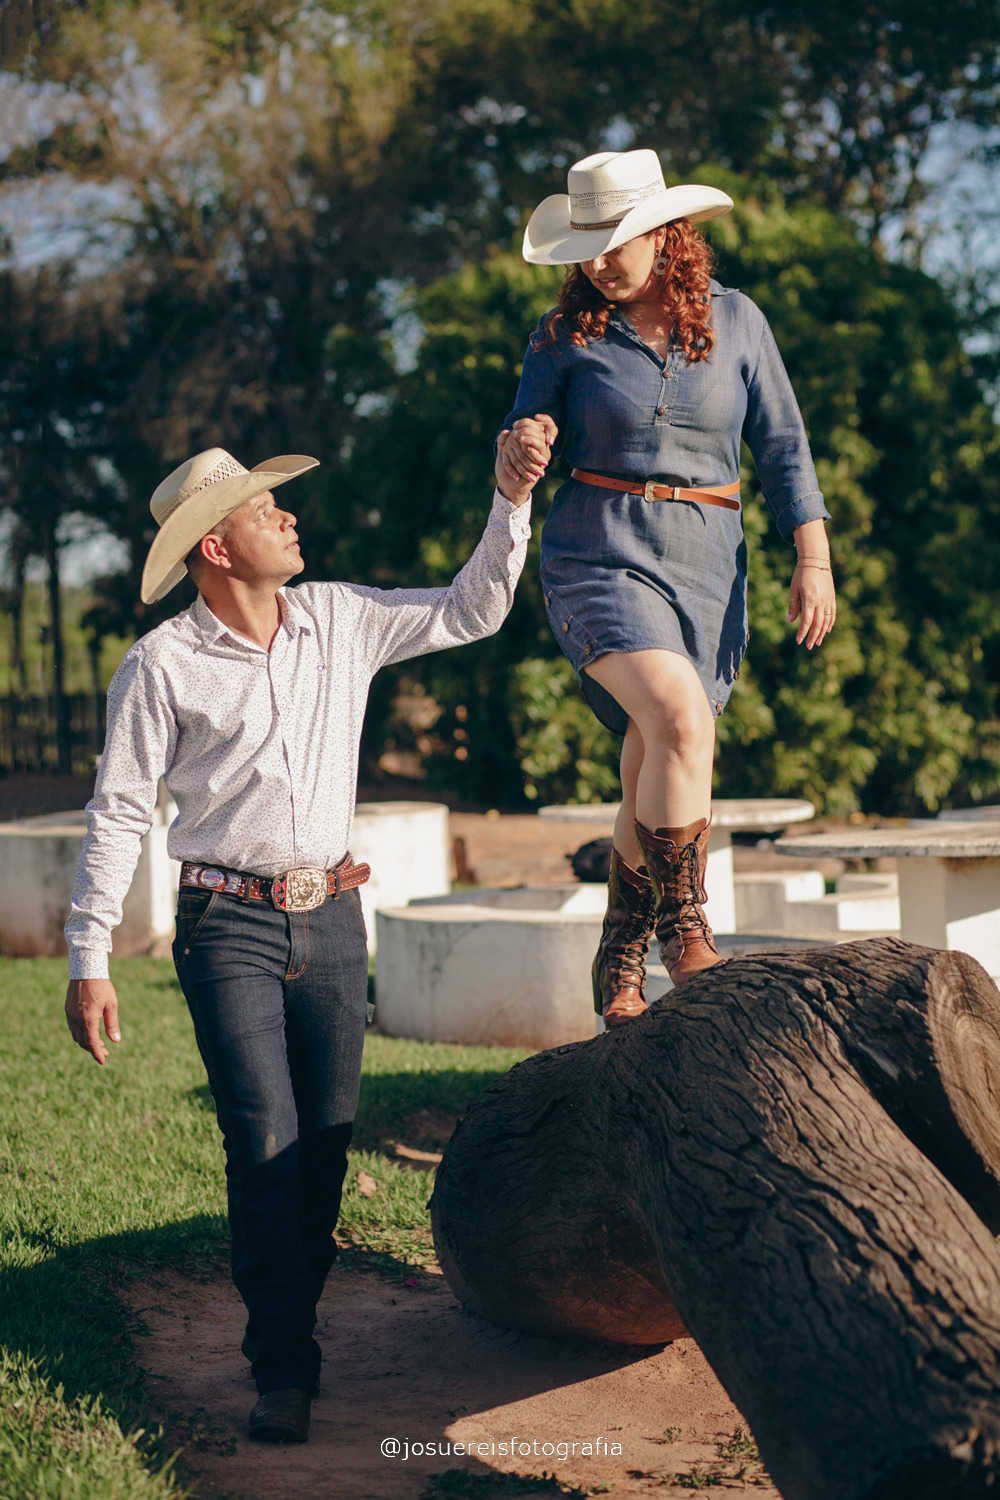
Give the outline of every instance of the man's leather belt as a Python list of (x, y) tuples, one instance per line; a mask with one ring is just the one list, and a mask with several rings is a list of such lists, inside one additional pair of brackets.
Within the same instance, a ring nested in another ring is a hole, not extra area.
[(369, 879), (371, 872), (369, 864), (355, 864), (347, 853), (334, 869), (327, 871), (306, 867), (290, 870), (271, 879), (222, 867), (185, 861), (181, 868), (180, 884), (183, 889), (192, 887), (236, 896), (244, 901), (269, 901), (276, 909), (299, 912), (317, 909), (330, 895), (336, 900), (342, 892), (358, 887)]
[(642, 495), (646, 501), (686, 501), (717, 506), (736, 511), (741, 509), (739, 498), (730, 498), (739, 495), (740, 485), (739, 480), (723, 486), (700, 488), (686, 488), (668, 485), (653, 481), (634, 483), (573, 468), (572, 477), (582, 482), (627, 493)]

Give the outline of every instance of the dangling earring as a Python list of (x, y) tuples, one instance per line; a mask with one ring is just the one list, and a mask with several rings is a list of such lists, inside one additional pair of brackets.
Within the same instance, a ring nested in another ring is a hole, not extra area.
[(665, 254), (665, 247), (659, 252), (654, 264), (654, 270), (657, 275), (663, 276), (667, 269), (667, 260)]

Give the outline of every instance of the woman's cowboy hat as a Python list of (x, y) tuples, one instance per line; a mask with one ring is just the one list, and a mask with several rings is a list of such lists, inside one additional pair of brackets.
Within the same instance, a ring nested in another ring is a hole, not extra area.
[(285, 455), (268, 460), (249, 471), (222, 448), (211, 448), (184, 462), (157, 487), (150, 502), (150, 510), (159, 527), (144, 566), (140, 591), (143, 604), (152, 604), (167, 594), (186, 574), (185, 557), (200, 540), (241, 504), (315, 467), (319, 460), (303, 455)]
[(531, 216), (524, 235), (523, 256), (529, 263), (550, 265), (586, 262), (666, 223), (683, 217), (695, 223), (719, 217), (732, 209), (733, 201), (724, 191), (694, 183), (666, 189), (658, 156), (649, 148), (620, 153), (602, 152), (583, 159), (568, 170), (568, 195), (559, 194), (546, 197)]

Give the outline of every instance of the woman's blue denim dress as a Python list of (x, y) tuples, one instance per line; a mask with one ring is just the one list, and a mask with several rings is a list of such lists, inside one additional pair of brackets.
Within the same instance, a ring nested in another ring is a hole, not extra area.
[[(723, 485), (738, 479), (741, 435), (751, 451), (767, 504), (783, 538), (804, 522), (827, 517), (796, 399), (765, 317), (749, 297), (711, 282), (714, 347), (706, 362), (689, 363), (673, 349), (664, 360), (648, 347), (625, 317), (612, 310), (604, 337), (579, 348), (557, 325), (554, 340), (541, 319), (526, 352), (516, 403), (501, 425), (509, 428), (518, 417), (547, 412), (557, 424), (569, 466), (609, 476), (692, 488)], [(583, 670), (605, 653), (659, 648), (677, 652), (692, 661), (715, 713), (723, 712), (747, 643), (746, 552), (741, 513), (695, 503), (647, 500), (570, 479), (559, 489), (542, 531), (541, 574), (548, 617), (559, 645), (576, 670), (588, 701), (601, 722), (623, 734), (628, 718), (618, 703)]]

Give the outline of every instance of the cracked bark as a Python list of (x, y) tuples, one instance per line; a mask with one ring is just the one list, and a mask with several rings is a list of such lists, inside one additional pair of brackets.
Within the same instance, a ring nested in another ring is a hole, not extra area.
[(476, 1101), (445, 1152), (432, 1203), (435, 1243), (449, 1284), (467, 1306), (498, 1323), (550, 1336), (658, 1344), (690, 1331), (751, 1426), (772, 1475), (787, 1500), (932, 1500), (1000, 1493), (1000, 1258), (990, 1231), (1000, 1229), (1000, 993), (968, 956), (882, 939), (827, 948), (733, 960), (690, 981), (635, 1023), (594, 1040), (536, 1055), (499, 1080)]

